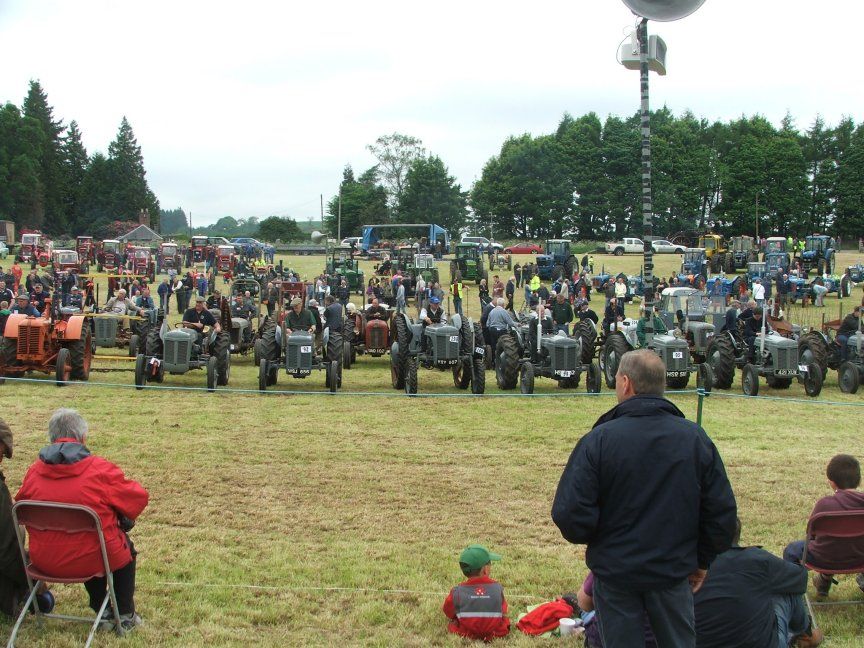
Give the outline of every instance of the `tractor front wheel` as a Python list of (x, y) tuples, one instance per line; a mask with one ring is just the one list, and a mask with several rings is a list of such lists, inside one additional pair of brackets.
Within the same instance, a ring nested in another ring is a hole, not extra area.
[(206, 369), (207, 375), (207, 392), (213, 392), (216, 390), (217, 372), (217, 366), (218, 362), (216, 356), (211, 355), (208, 360)]
[(485, 367), (483, 359), (474, 359), (471, 363), (471, 388), (472, 394), (479, 395), (485, 393)]
[(134, 334), (130, 336), (128, 353), (129, 357), (135, 357), (138, 355), (139, 341), (139, 336)]
[(858, 390), (860, 383), (860, 377), (858, 367), (853, 363), (846, 361), (841, 364), (838, 370), (838, 381), (841, 392), (849, 394), (855, 394)]
[(63, 347), (59, 349), (55, 367), (55, 378), (58, 386), (64, 386), (70, 380), (72, 371), (71, 354), (68, 348)]
[(147, 357), (143, 354), (138, 354), (136, 358), (135, 369), (135, 383), (136, 389), (140, 390), (144, 388), (147, 378), (146, 372), (147, 366)]
[(727, 333), (724, 332), (712, 338), (708, 345), (706, 355), (706, 362), (711, 368), (714, 380), (712, 386), (721, 389), (729, 389), (734, 381), (735, 367), (735, 347)]
[(623, 334), (617, 331), (609, 334), (601, 351), (604, 360), (603, 364), (604, 372), (604, 377), (608, 389), (615, 389), (617, 370), (622, 356), (631, 350), (630, 346)]
[(808, 364), (806, 374), (803, 379), (803, 383), (806, 394), (810, 397), (817, 397), (821, 392), (823, 381), (823, 376), (820, 368), (814, 364)]
[(591, 363), (588, 367), (586, 379), (586, 386), (588, 393), (600, 393), (602, 376), (601, 375), (601, 371), (597, 363)]
[(453, 368), (453, 378), (454, 386), (460, 389), (467, 389), (471, 382), (472, 363), (471, 358), (467, 356), (463, 356)]
[(750, 364), (746, 364), (742, 370), (742, 391), (748, 396), (757, 396), (759, 391), (759, 375), (758, 368)]
[(706, 393), (710, 393), (714, 385), (714, 373), (711, 365), (706, 362), (698, 365), (697, 374), (697, 387), (703, 389)]
[(534, 390), (535, 376), (534, 367), (530, 362), (526, 362), (521, 366), (520, 373), (520, 392), (523, 394), (533, 394)]
[(416, 357), (408, 356), (405, 363), (404, 385), (405, 393), (408, 395), (413, 395), (417, 394), (418, 388), (418, 370), (417, 359)]
[(515, 389), (518, 380), (519, 372), (519, 351), (517, 342), (513, 335), (506, 333), (501, 335), (498, 339), (495, 351), (495, 363), (496, 381), (499, 388), (503, 390), (510, 390)]

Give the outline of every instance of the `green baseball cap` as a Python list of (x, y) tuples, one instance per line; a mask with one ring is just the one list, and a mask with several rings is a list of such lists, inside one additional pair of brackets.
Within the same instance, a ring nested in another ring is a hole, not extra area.
[(462, 551), (459, 560), (460, 564), (464, 564), (473, 569), (480, 569), (491, 561), (498, 561), (502, 559), (499, 554), (493, 553), (481, 545), (474, 544), (467, 547)]

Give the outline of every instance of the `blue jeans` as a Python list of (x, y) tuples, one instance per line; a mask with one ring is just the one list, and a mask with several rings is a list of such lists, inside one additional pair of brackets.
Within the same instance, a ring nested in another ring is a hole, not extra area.
[(848, 360), (848, 342), (849, 336), (843, 335), (837, 335), (836, 340), (840, 347), (840, 356), (843, 361)]
[(794, 638), (804, 634), (811, 630), (811, 621), (803, 595), (790, 595), (774, 596), (774, 611), (777, 622), (778, 644), (781, 648), (786, 648)]
[(555, 328), (556, 333), (559, 331), (563, 331), (564, 335), (569, 335), (569, 331), (568, 324), (557, 324)]
[(455, 311), (455, 312), (461, 316), (463, 314), (462, 307), (462, 299), (460, 298), (454, 298), (453, 300)]
[(639, 592), (621, 588), (595, 577), (594, 592), (594, 601), (604, 648), (631, 648), (644, 645), (643, 615), (647, 612), (658, 645), (667, 648), (694, 648), (696, 644), (696, 634), (692, 590), (686, 579), (668, 589)]

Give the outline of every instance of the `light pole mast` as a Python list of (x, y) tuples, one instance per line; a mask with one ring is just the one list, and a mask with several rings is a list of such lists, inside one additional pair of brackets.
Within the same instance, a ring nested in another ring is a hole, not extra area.
[(653, 346), (653, 306), (654, 302), (653, 253), (653, 218), (650, 115), (650, 104), (649, 83), (647, 18), (641, 18), (637, 32), (640, 57), (640, 82), (641, 96), (640, 119), (641, 141), (643, 240), (644, 241), (643, 260), (644, 272), (643, 279), (645, 315), (649, 316), (644, 329), (648, 347)]

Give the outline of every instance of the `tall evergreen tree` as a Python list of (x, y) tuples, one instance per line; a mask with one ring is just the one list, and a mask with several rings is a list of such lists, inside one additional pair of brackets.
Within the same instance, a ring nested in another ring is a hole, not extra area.
[(110, 202), (120, 219), (135, 220), (141, 208), (148, 210), (151, 220), (151, 225), (154, 229), (158, 228), (158, 221), (160, 213), (158, 200), (148, 186), (141, 149), (136, 140), (131, 126), (124, 115), (115, 139), (109, 146), (109, 157), (116, 183), (112, 188)]
[(41, 126), (37, 120), (22, 116), (18, 108), (10, 102), (0, 109), (0, 218), (13, 221), (21, 228), (42, 228), (44, 218), (44, 189), (41, 170), (41, 156), (44, 146), (45, 135)]
[(84, 216), (83, 194), (85, 180), (89, 163), (89, 159), (81, 137), (77, 122), (73, 120), (70, 123), (63, 141), (61, 151), (64, 180), (64, 208), (67, 218), (70, 231), (75, 234), (84, 234), (80, 226)]
[(434, 223), (446, 228), (453, 236), (465, 229), (467, 216), (467, 197), (454, 177), (449, 175), (447, 169), (440, 158), (435, 155), (415, 160), (411, 165), (406, 176), (406, 182), (396, 215), (398, 223)]
[(61, 120), (54, 120), (53, 109), (48, 103), (47, 97), (38, 80), (31, 80), (28, 93), (23, 104), (23, 112), (25, 116), (35, 119), (41, 125), (44, 135), (39, 157), (41, 181), (44, 189), (44, 226), (48, 233), (59, 234), (66, 232), (68, 222), (64, 197), (64, 179), (62, 159), (62, 135), (64, 128)]

